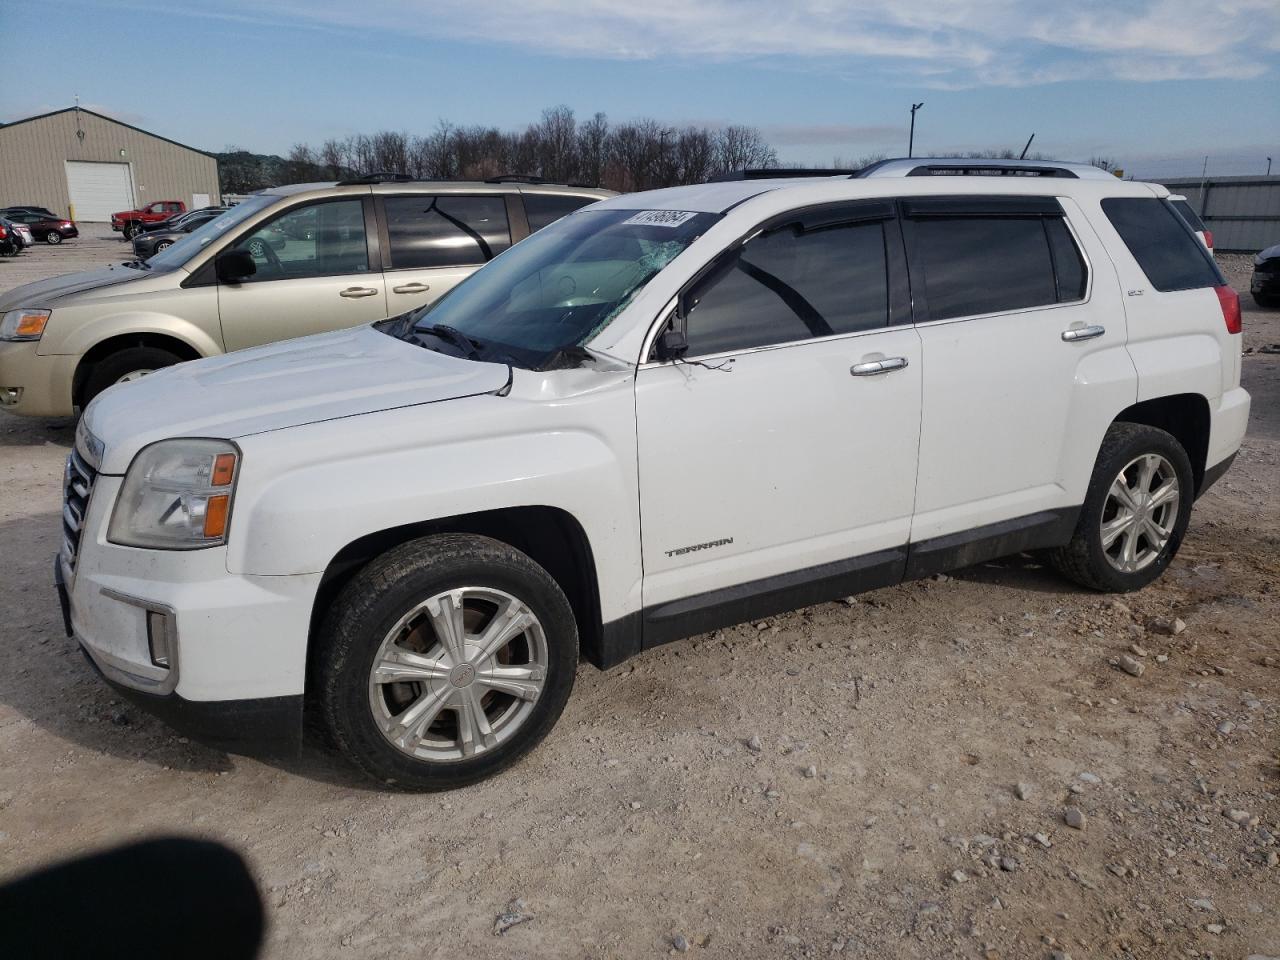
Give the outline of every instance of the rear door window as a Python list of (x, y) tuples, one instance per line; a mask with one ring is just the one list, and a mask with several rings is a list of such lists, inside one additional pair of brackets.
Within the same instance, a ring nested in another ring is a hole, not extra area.
[(530, 232), (537, 231), (558, 219), (588, 204), (596, 202), (596, 198), (590, 197), (529, 193), (522, 194)]
[(383, 201), (392, 269), (482, 265), (512, 244), (505, 200), (502, 195), (480, 196), (390, 196)]
[(1103, 211), (1132, 254), (1149, 281), (1157, 291), (1166, 292), (1221, 285), (1225, 282), (1210, 256), (1191, 230), (1169, 203), (1155, 198), (1108, 198), (1101, 201)]

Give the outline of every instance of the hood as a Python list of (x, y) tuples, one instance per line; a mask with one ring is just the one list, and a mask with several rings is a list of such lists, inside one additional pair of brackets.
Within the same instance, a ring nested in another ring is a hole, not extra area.
[(1272, 259), (1280, 256), (1280, 244), (1276, 244), (1261, 251), (1255, 256), (1255, 263), (1260, 263), (1266, 260)]
[(68, 274), (19, 286), (0, 296), (0, 312), (19, 307), (34, 307), (45, 306), (60, 297), (93, 289), (142, 280), (154, 274), (120, 265), (115, 265), (106, 269)]
[(179, 365), (104, 391), (84, 412), (85, 427), (105, 445), (102, 472), (121, 475), (139, 449), (155, 441), (175, 437), (211, 437), (229, 439), (327, 420), (488, 393), (504, 389), (511, 379), (508, 365), (477, 362), (442, 354), (390, 337), (369, 326), (308, 337)]

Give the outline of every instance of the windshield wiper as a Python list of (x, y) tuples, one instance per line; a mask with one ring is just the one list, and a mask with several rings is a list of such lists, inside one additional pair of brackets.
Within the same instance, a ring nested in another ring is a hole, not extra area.
[(482, 344), (454, 327), (444, 324), (434, 324), (425, 328), (421, 328), (416, 332), (423, 333), (428, 333), (463, 350), (465, 355), (469, 359), (479, 359)]

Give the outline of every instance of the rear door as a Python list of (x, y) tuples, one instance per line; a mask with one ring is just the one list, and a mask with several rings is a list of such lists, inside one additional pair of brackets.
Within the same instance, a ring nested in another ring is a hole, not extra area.
[(435, 301), (472, 272), (512, 245), (510, 202), (504, 194), (480, 194), (393, 195), (376, 197), (384, 251), (383, 274), (388, 292), (388, 314), (394, 316)]
[(1026, 548), (1038, 537), (1056, 538), (1073, 520), (1071, 509), (1081, 504), (1103, 432), (1115, 413), (1132, 403), (1137, 382), (1125, 348), (1126, 328), (1116, 280), (1100, 242), (1078, 210), (1070, 222), (1056, 197), (921, 197), (902, 201), (917, 324), (922, 343), (924, 372), (920, 459), (912, 534), (913, 573), (927, 572), (929, 554), (1008, 534), (1015, 538), (982, 551), (933, 558), (942, 567)]
[(367, 323), (388, 317), (386, 296), (381, 272), (374, 266), (378, 261), (370, 200), (349, 195), (295, 206), (239, 237), (233, 247), (249, 251), (258, 269), (255, 275), (237, 284), (219, 284), (219, 312), (226, 350), (230, 351), (290, 338)]

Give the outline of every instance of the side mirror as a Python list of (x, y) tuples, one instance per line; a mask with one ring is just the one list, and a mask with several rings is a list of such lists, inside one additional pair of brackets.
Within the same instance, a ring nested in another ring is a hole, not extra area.
[(684, 356), (688, 349), (687, 337), (683, 331), (669, 330), (659, 336), (656, 346), (657, 359), (664, 362), (677, 360)]
[(220, 283), (236, 284), (256, 273), (257, 267), (252, 255), (246, 250), (236, 248), (219, 253), (214, 261), (215, 275)]

